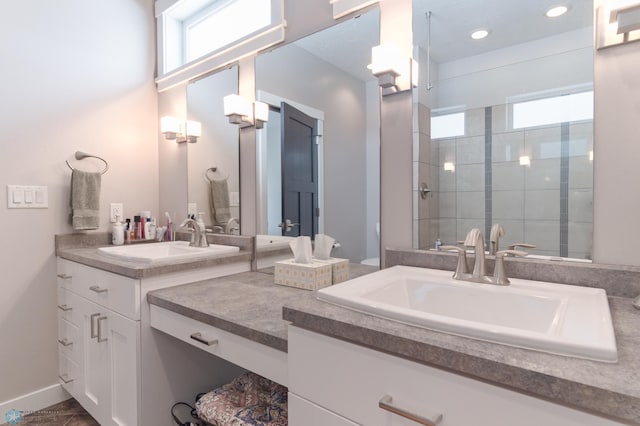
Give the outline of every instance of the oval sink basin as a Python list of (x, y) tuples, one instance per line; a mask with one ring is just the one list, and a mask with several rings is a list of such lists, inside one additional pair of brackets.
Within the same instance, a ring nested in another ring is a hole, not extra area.
[(367, 313), (438, 331), (487, 341), (563, 355), (608, 362), (617, 362), (617, 349), (606, 292), (600, 289), (517, 279), (511, 279), (510, 286), (499, 286), (466, 282), (452, 279), (452, 272), (405, 266), (395, 266), (371, 274), (318, 290), (317, 297), (322, 300)]
[(172, 242), (150, 243), (121, 246), (105, 247), (98, 248), (98, 253), (115, 259), (133, 261), (144, 263), (155, 263), (168, 261), (189, 260), (194, 260), (218, 256), (224, 254), (239, 252), (239, 247), (235, 246), (217, 245), (213, 244), (206, 247), (190, 247), (188, 241), (170, 241)]

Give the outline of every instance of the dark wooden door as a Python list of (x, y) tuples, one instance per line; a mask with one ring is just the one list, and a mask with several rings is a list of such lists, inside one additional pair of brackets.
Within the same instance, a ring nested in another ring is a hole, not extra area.
[(317, 145), (316, 141), (317, 131), (317, 120), (307, 115), (288, 104), (281, 103), (282, 137), (282, 206), (283, 218), (282, 225), (283, 235), (292, 236), (309, 236), (313, 239), (317, 233), (318, 225), (318, 184)]

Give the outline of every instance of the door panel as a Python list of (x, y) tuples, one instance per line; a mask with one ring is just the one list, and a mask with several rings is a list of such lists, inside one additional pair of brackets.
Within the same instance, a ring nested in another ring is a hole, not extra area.
[(306, 235), (313, 238), (317, 232), (318, 181), (317, 156), (317, 120), (307, 115), (286, 103), (281, 103), (282, 132), (282, 201), (283, 223), (288, 220), (295, 225), (290, 230), (283, 226), (283, 235), (294, 236)]

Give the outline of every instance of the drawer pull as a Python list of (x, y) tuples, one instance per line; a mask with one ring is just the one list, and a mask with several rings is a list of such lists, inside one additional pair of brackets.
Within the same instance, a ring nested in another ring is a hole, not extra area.
[(90, 337), (93, 338), (97, 338), (98, 336), (98, 334), (96, 332), (94, 324), (94, 319), (100, 316), (100, 313), (95, 313), (90, 316)]
[(89, 289), (94, 292), (97, 293), (103, 293), (108, 292), (108, 288), (102, 288), (98, 286), (90, 286)]
[(431, 413), (426, 416), (415, 414), (394, 405), (391, 396), (385, 394), (379, 401), (379, 408), (408, 419), (419, 424), (426, 426), (436, 426), (441, 422), (443, 418), (442, 414)]
[(58, 342), (64, 346), (67, 347), (73, 344), (73, 341), (70, 341), (66, 338), (62, 339), (58, 339)]
[(208, 346), (210, 346), (214, 345), (218, 343), (218, 339), (207, 340), (203, 338), (201, 332), (197, 332), (190, 335), (190, 338), (204, 344)]
[(72, 309), (73, 308), (65, 304), (61, 305), (57, 305), (57, 307), (61, 310), (65, 312), (71, 311)]
[(58, 277), (64, 280), (71, 279), (72, 277), (71, 275), (65, 274), (57, 274), (57, 278)]
[(102, 338), (102, 327), (101, 322), (102, 320), (106, 320), (107, 318), (106, 316), (102, 316), (97, 318), (97, 342), (101, 343), (106, 341), (109, 339), (106, 337)]
[(74, 379), (72, 378), (68, 378), (68, 376), (67, 374), (63, 374), (58, 376), (60, 380), (61, 380), (66, 384), (68, 384), (74, 381)]

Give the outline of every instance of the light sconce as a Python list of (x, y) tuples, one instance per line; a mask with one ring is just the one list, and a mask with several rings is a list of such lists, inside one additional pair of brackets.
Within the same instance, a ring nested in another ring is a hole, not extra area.
[(182, 143), (187, 142), (192, 143), (196, 143), (198, 139), (201, 135), (202, 129), (201, 123), (196, 121), (188, 121), (185, 123), (181, 123), (176, 117), (166, 116), (161, 118), (160, 126), (162, 132), (167, 140), (174, 140), (178, 143)]
[(600, 6), (597, 11), (596, 32), (597, 30), (596, 45), (597, 49), (600, 49), (640, 40), (640, 1), (636, 0), (621, 0), (606, 6)]
[(411, 58), (404, 58), (401, 53), (399, 48), (393, 44), (383, 44), (372, 48), (372, 62), (370, 68), (373, 75), (378, 78), (378, 83), (382, 90), (382, 94), (385, 95), (402, 92), (417, 87), (418, 65), (416, 61)]
[(443, 166), (445, 171), (455, 172), (455, 164), (452, 162), (444, 162)]
[(531, 165), (531, 160), (529, 156), (520, 156), (519, 159), (519, 164), (522, 166), (530, 167)]
[(243, 97), (236, 94), (232, 94), (224, 97), (224, 113), (229, 119), (229, 124), (236, 124), (243, 128), (253, 126), (257, 129), (260, 129), (264, 127), (264, 123), (268, 121), (269, 105), (264, 103), (256, 101), (251, 104), (246, 101)]

